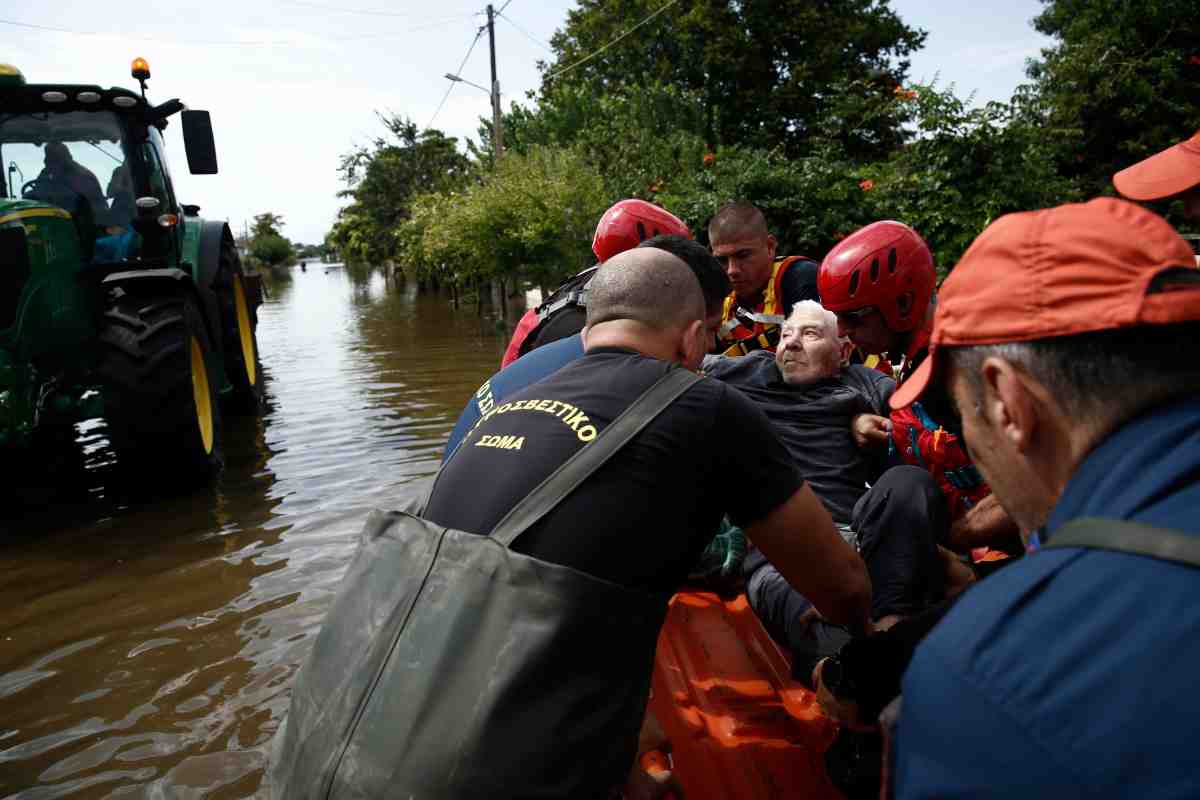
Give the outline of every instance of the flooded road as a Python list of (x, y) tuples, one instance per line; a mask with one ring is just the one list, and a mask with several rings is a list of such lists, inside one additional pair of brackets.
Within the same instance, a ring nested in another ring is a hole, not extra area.
[(0, 525), (0, 798), (234, 798), (254, 796), (262, 777), (270, 739), (287, 705), (289, 686), (331, 602), (369, 509), (396, 506), (438, 467), (442, 446), (466, 398), (498, 365), (507, 338), (490, 319), (478, 319), (471, 305), (456, 313), (445, 298), (418, 295), (385, 283), (381, 276), (356, 281), (346, 270), (313, 265), (276, 288), (260, 311), (258, 333), (269, 405), (261, 419), (227, 419), (223, 440), (227, 467), (213, 488), (173, 497), (123, 499), (110, 493), (101, 426), (82, 426), (90, 466), (77, 497), (43, 503)]

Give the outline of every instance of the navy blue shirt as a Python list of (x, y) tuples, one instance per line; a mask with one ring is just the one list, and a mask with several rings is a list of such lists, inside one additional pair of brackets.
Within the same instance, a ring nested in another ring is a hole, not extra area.
[(464, 436), (474, 427), (483, 414), (516, 392), (556, 372), (562, 367), (585, 355), (581, 336), (577, 334), (540, 347), (526, 354), (496, 373), (477, 390), (461, 413), (451, 433), (443, 455), (443, 463), (455, 449)]
[[(896, 748), (897, 797), (999, 797), (1176, 798), (1200, 796), (1196, 733), (1200, 728), (1200, 700), (1195, 693), (1200, 656), (1200, 570), (1183, 565), (1111, 551), (1059, 549), (1035, 552), (972, 588), (919, 646), (902, 683), (904, 697)], [(1087, 516), (1133, 520), (1200, 536), (1200, 398), (1153, 410), (1119, 429), (1087, 456), (1067, 485), (1044, 529), (1047, 542), (1069, 520)]]

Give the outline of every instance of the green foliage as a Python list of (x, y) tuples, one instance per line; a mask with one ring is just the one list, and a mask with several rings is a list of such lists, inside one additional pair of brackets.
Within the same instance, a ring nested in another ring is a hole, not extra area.
[(941, 270), (948, 270), (986, 226), (1005, 213), (1047, 207), (1079, 198), (1071, 181), (1055, 172), (1051, 143), (1040, 128), (1015, 113), (1011, 105), (991, 103), (982, 108), (971, 108), (950, 89), (938, 90), (932, 86), (919, 86), (909, 90), (909, 102), (915, 109), (918, 136), (884, 162), (862, 166), (859, 173), (871, 189), (865, 193), (870, 219), (895, 218), (912, 226), (929, 242)]
[(997, 103), (973, 110), (950, 89), (920, 86), (899, 91), (892, 102), (908, 104), (917, 130), (913, 141), (895, 151), (885, 160), (864, 163), (852, 161), (835, 143), (826, 143), (810, 156), (790, 160), (775, 152), (734, 148), (717, 152), (708, 167), (682, 176), (662, 194), (663, 204), (704, 235), (701, 228), (721, 204), (733, 200), (750, 202), (762, 209), (780, 242), (780, 252), (822, 257), (841, 237), (877, 219), (897, 219), (915, 227), (929, 243), (942, 269), (948, 269), (984, 227), (1001, 214), (1057, 204), (1074, 198), (1071, 182), (1055, 174), (1047, 142), (1039, 129), (1014, 116), (1011, 107)]
[(441, 281), (461, 284), (473, 279), (521, 275), (539, 284), (552, 285), (590, 263), (589, 247), (596, 220), (608, 205), (601, 176), (577, 151), (533, 146), (524, 154), (513, 151), (500, 160), (495, 172), (464, 193), (430, 193), (414, 198), (412, 217), (398, 227), (395, 239), (402, 254), (402, 263), (424, 275), (436, 276)]
[(1110, 191), (1110, 174), (1200, 129), (1200, 19), (1193, 0), (1048, 0), (1034, 27), (1059, 41), (1028, 67), (1032, 83), (1019, 89), (1012, 102), (975, 107), (948, 88), (903, 85), (908, 56), (926, 36), (904, 25), (884, 0), (682, 0), (609, 48), (608, 43), (661, 7), (666, 0), (582, 0), (552, 41), (557, 62), (544, 67), (542, 87), (531, 105), (512, 104), (504, 119), (506, 155), (497, 162), (491, 153), (491, 120), (481, 120), (480, 143), (469, 143), (470, 159), (457, 152), (454, 140), (396, 117), (381, 117), (390, 135), (347, 155), (340, 166), (350, 200), (325, 243), (348, 260), (396, 260), (416, 276), (465, 286), (475, 281), (519, 277), (549, 287), (591, 262), (588, 246), (597, 219), (612, 202), (628, 196), (654, 200), (685, 220), (703, 242), (708, 219), (721, 204), (738, 199), (762, 208), (783, 252), (821, 258), (838, 240), (871, 221), (894, 218), (911, 225), (930, 243), (941, 271), (948, 271), (982, 229), (1003, 213), (1045, 207)]
[(379, 115), (390, 136), (377, 138), (370, 147), (361, 147), (344, 156), (338, 170), (348, 188), (342, 194), (352, 200), (341, 212), (329, 239), (346, 260), (359, 260), (379, 264), (397, 255), (395, 229), (411, 215), (411, 199), (420, 193), (458, 190), (467, 184), (471, 170), (470, 162), (457, 148), (457, 140), (437, 130), (418, 131), (417, 126), (407, 118)]
[[(809, 151), (819, 123), (848, 120), (837, 128), (835, 137), (853, 157), (883, 154), (901, 140), (899, 108), (893, 114), (872, 116), (867, 126), (855, 109), (886, 97), (893, 87), (902, 82), (908, 67), (907, 55), (920, 47), (926, 35), (905, 25), (884, 0), (741, 0), (683, 0), (595, 58), (556, 77), (552, 67), (544, 73), (541, 102), (552, 99), (554, 87), (574, 84), (596, 98), (622, 89), (633, 92), (654, 84), (669, 85), (700, 98), (704, 113), (704, 137), (708, 145), (777, 148), (793, 157)], [(644, 19), (663, 6), (663, 0), (580, 0), (578, 8), (569, 12), (566, 26), (550, 40), (560, 68), (575, 64), (627, 31), (632, 21)]]
[(634, 88), (621, 85), (597, 97), (584, 85), (566, 84), (548, 89), (535, 112), (515, 104), (505, 122), (506, 147), (521, 153), (536, 145), (576, 149), (604, 176), (606, 191), (611, 198), (636, 197), (651, 198), (674, 176), (700, 167), (706, 149), (703, 134), (705, 119), (703, 105), (695, 94), (670, 85), (652, 84)]
[(288, 240), (277, 234), (256, 235), (252, 240), (250, 247), (250, 255), (258, 262), (269, 267), (274, 267), (286, 264), (293, 260), (294, 255), (292, 247)]
[(255, 215), (254, 219), (254, 223), (251, 229), (251, 239), (268, 236), (281, 236), (280, 230), (284, 224), (283, 217), (267, 211), (266, 213)]
[(787, 159), (779, 153), (753, 149), (729, 148), (716, 152), (705, 167), (680, 176), (667, 187), (661, 197), (664, 206), (686, 221), (700, 240), (707, 241), (706, 222), (721, 205), (735, 200), (754, 204), (764, 212), (770, 228), (780, 240), (781, 253), (804, 253), (817, 258), (835, 239), (836, 233), (857, 227), (854, 220), (863, 220), (861, 193), (844, 159), (829, 151), (798, 159)]
[(1028, 68), (1034, 84), (1022, 94), (1023, 111), (1045, 127), (1045, 136), (1054, 142), (1056, 165), (1061, 173), (1076, 180), (1084, 196), (1111, 192), (1111, 174), (1186, 137), (1200, 127), (1200, 7), (1192, 0), (1045, 0), (1045, 11), (1033, 21), (1036, 29), (1060, 40)]
[(328, 252), (327, 246), (323, 243), (318, 245), (302, 244), (294, 244), (295, 254), (296, 259), (323, 259)]

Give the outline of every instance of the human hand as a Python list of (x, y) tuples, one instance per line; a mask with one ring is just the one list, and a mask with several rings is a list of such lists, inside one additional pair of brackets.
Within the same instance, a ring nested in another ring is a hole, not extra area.
[(856, 444), (860, 449), (874, 448), (886, 444), (890, 436), (892, 421), (885, 417), (868, 413), (862, 413), (853, 418), (851, 424), (852, 433)]
[(671, 769), (666, 753), (661, 750), (651, 750), (642, 754), (638, 763), (633, 768), (621, 793), (622, 800), (681, 800), (684, 796), (682, 788)]
[(951, 523), (945, 545), (952, 551), (961, 554), (968, 554), (973, 548), (990, 546), (1018, 531), (1016, 524), (999, 503), (994, 494), (989, 494), (961, 515)]
[(640, 759), (653, 751), (657, 751), (661, 753), (669, 753), (671, 748), (669, 739), (654, 714), (648, 708), (644, 715), (642, 727), (639, 732), (639, 737), (637, 751)]

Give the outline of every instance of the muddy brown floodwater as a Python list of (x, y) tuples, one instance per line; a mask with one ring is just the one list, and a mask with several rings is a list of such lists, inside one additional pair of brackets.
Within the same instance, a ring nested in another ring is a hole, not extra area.
[(314, 264), (275, 290), (260, 311), (259, 339), (269, 404), (261, 419), (229, 420), (223, 435), (227, 467), (212, 488), (176, 496), (120, 497), (108, 486), (112, 468), (100, 423), (80, 425), (87, 464), (77, 487), (55, 492), (0, 521), (0, 798), (237, 798), (255, 796), (264, 771), (269, 742), (287, 706), (290, 685), (329, 607), (369, 509), (394, 506), (415, 490), (414, 482), (436, 471), (444, 442), (469, 394), (498, 367), (506, 334), (469, 308), (457, 314), (444, 298), (416, 295), (415, 291)]

